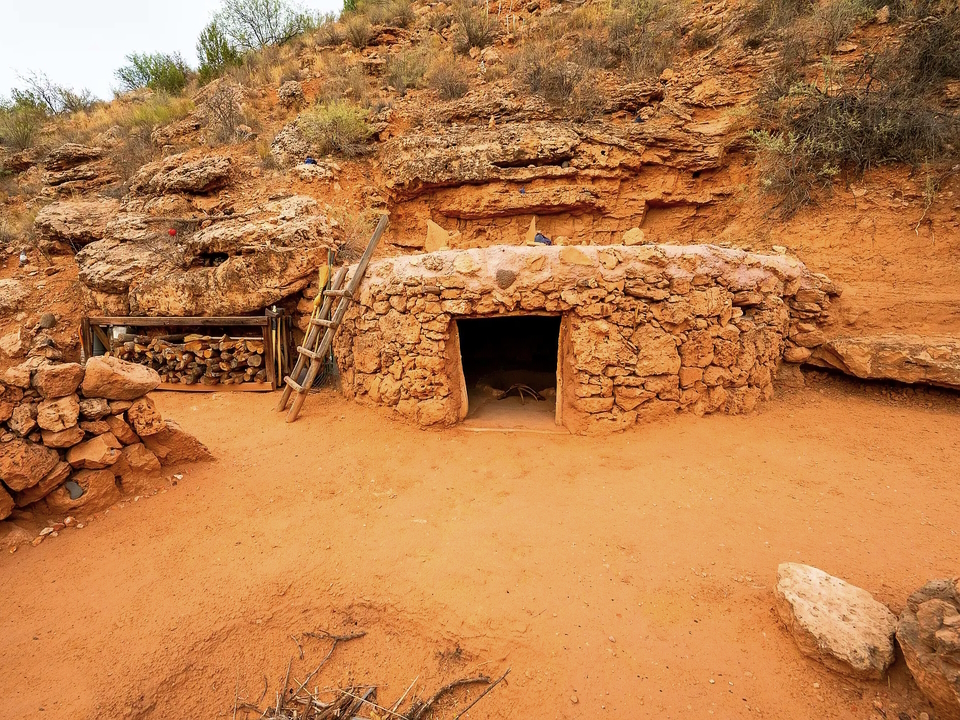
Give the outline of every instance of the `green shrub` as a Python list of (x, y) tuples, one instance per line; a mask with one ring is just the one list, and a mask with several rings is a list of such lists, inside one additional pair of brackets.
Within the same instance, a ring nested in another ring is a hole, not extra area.
[(194, 110), (194, 104), (190, 99), (172, 96), (162, 93), (158, 93), (145, 101), (136, 104), (128, 116), (117, 118), (119, 124), (123, 127), (152, 129), (184, 118)]
[(457, 29), (457, 36), (455, 42), (455, 46), (458, 51), (465, 54), (473, 47), (481, 49), (490, 45), (495, 41), (499, 33), (499, 25), (495, 17), (491, 17), (485, 8), (462, 4), (455, 8), (453, 16)]
[(55, 83), (42, 73), (32, 72), (18, 77), (25, 85), (24, 89), (13, 89), (11, 94), (15, 104), (36, 106), (42, 108), (46, 114), (59, 115), (89, 110), (98, 102), (91, 92), (85, 88), (77, 92), (71, 88)]
[(960, 77), (960, 11), (951, 11), (910, 28), (899, 44), (877, 56), (869, 57), (851, 75), (852, 83), (825, 64), (823, 89), (804, 81), (797, 64), (772, 75), (758, 98), (762, 125), (753, 135), (764, 188), (778, 196), (777, 208), (787, 217), (812, 200), (818, 188), (829, 187), (834, 177), (843, 172), (859, 173), (884, 163), (903, 163), (917, 166), (956, 159), (960, 154), (960, 113), (939, 107), (940, 89), (945, 81)]
[(199, 60), (198, 77), (200, 83), (205, 84), (222, 75), (229, 67), (239, 67), (243, 61), (242, 53), (231, 44), (214, 19), (204, 29), (199, 36), (196, 49)]
[(21, 99), (7, 106), (0, 106), (0, 143), (16, 150), (24, 150), (33, 147), (37, 136), (47, 118), (47, 114), (42, 106)]
[(388, 5), (390, 17), (393, 25), (403, 28), (407, 27), (415, 21), (416, 17), (411, 0), (394, 0)]
[(179, 54), (139, 54), (133, 53), (126, 57), (129, 64), (118, 69), (115, 74), (120, 83), (122, 90), (131, 90), (145, 88), (174, 95), (181, 93), (187, 84), (190, 70)]
[(429, 59), (428, 54), (423, 47), (404, 51), (391, 56), (387, 62), (385, 76), (386, 82), (402, 95), (405, 95), (407, 90), (422, 87), (425, 75), (429, 66)]
[(272, 45), (281, 45), (306, 32), (315, 29), (318, 24), (318, 16), (297, 9), (284, 0), (222, 0), (221, 9), (216, 14), (214, 19), (220, 29), (233, 45), (242, 50), (259, 50)]
[(357, 156), (365, 153), (368, 149), (368, 141), (372, 133), (367, 121), (367, 112), (355, 104), (342, 100), (317, 105), (301, 114), (298, 123), (303, 136), (316, 152), (321, 155), (333, 154), (349, 157)]
[(531, 92), (541, 97), (547, 102), (572, 117), (579, 119), (587, 119), (595, 115), (601, 108), (604, 100), (599, 88), (596, 75), (591, 71), (565, 57), (554, 44), (543, 41), (528, 42), (511, 60), (511, 68)]
[(670, 64), (680, 41), (680, 22), (676, 5), (665, 0), (621, 0), (609, 7), (585, 6), (572, 13), (568, 23), (559, 18), (548, 25), (543, 36), (549, 39), (563, 40), (565, 45), (569, 45), (568, 31), (572, 30), (577, 33), (578, 39), (574, 54), (579, 63), (589, 68), (621, 68), (629, 74), (655, 76)]
[(443, 61), (435, 63), (429, 72), (427, 78), (428, 85), (437, 92), (438, 96), (443, 100), (450, 100), (459, 98), (465, 95), (469, 89), (470, 79), (470, 66), (462, 60), (457, 59), (453, 60), (444, 59)]
[(816, 5), (812, 15), (813, 25), (820, 44), (827, 52), (832, 52), (840, 42), (848, 36), (856, 27), (860, 23), (872, 16), (874, 12), (864, 0), (830, 0)]

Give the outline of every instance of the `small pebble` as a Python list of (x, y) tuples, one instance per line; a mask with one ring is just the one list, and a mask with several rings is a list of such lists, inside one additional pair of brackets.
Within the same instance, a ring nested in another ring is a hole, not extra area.
[(608, 639), (611, 643), (615, 643), (616, 641), (614, 637), (615, 636), (609, 636)]
[(709, 683), (711, 684), (715, 684), (715, 680), (711, 678), (710, 680), (709, 678)]
[(575, 704), (579, 703), (578, 698), (576, 695), (572, 695), (570, 699), (571, 703)]
[(818, 689), (820, 688), (820, 684), (819, 682), (815, 682), (814, 684), (813, 682), (813, 688)]

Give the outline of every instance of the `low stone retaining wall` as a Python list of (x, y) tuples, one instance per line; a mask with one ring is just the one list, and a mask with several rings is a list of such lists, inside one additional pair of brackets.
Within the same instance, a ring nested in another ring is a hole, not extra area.
[(465, 416), (467, 403), (456, 326), (457, 319), (510, 315), (551, 314), (562, 316), (558, 376), (558, 422), (577, 433), (623, 428), (641, 420), (682, 410), (703, 414), (717, 411), (748, 412), (773, 393), (772, 379), (786, 348), (798, 347), (790, 338), (822, 337), (819, 327), (836, 289), (825, 276), (810, 273), (796, 258), (755, 254), (709, 246), (643, 246), (507, 246), (457, 251), (445, 251), (380, 260), (370, 265), (357, 302), (351, 307), (334, 344), (346, 395), (391, 408), (422, 425), (452, 424)]
[(146, 394), (159, 385), (160, 376), (151, 369), (109, 357), (95, 357), (84, 366), (74, 363), (53, 363), (36, 357), (6, 371), (0, 382), (0, 522), (21, 508), (49, 518), (92, 514), (104, 510), (123, 497), (155, 487), (160, 481), (161, 465), (211, 459), (208, 449), (172, 421), (163, 419)]

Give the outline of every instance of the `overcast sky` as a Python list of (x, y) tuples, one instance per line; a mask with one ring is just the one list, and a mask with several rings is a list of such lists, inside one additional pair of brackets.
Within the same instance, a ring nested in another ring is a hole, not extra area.
[[(195, 46), (197, 37), (220, 4), (219, 0), (0, 0), (0, 26), (4, 27), (0, 44), (0, 96), (8, 96), (10, 88), (23, 86), (16, 76), (33, 71), (43, 72), (54, 82), (78, 89), (88, 88), (101, 98), (110, 99), (115, 84), (113, 71), (124, 64), (124, 58), (128, 53), (179, 52), (191, 65), (196, 66)], [(338, 11), (342, 6), (342, 0), (310, 0), (302, 4), (311, 9), (327, 12)]]

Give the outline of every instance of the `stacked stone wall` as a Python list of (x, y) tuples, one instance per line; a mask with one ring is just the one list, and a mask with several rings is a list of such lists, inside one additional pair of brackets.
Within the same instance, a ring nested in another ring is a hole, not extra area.
[(85, 367), (75, 363), (56, 363), (35, 357), (6, 371), (0, 382), (0, 522), (20, 510), (48, 518), (62, 518), (69, 515), (88, 515), (104, 510), (123, 497), (148, 491), (160, 484), (161, 465), (211, 458), (207, 448), (172, 421), (164, 419), (146, 394), (159, 385), (160, 376), (151, 369), (111, 357), (93, 357)]
[(835, 289), (825, 277), (811, 273), (798, 260), (783, 256), (766, 256), (708, 246), (643, 246), (498, 247), (458, 251), (446, 251), (381, 260), (370, 265), (357, 303), (350, 310), (334, 343), (346, 395), (388, 407), (422, 425), (451, 424), (463, 418), (465, 398), (456, 329), (456, 319), (544, 313), (561, 315), (560, 417), (563, 425), (578, 433), (624, 428), (639, 421), (680, 411), (741, 413), (752, 411), (762, 399), (772, 396), (774, 375), (787, 347), (795, 348), (806, 333), (816, 332)]

